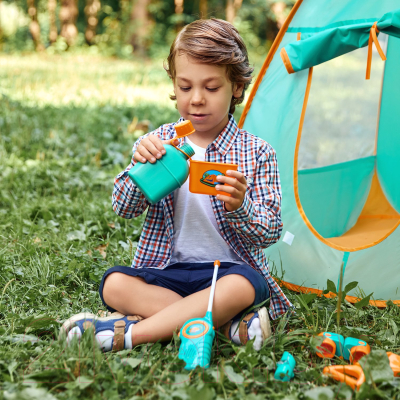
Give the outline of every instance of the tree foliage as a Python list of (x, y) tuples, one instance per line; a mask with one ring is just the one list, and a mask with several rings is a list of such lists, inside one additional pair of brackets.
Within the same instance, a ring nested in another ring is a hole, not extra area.
[(170, 44), (177, 33), (184, 25), (200, 18), (221, 18), (234, 22), (250, 48), (264, 52), (276, 35), (283, 20), (290, 10), (295, 0), (278, 1), (274, 0), (197, 0), (192, 1), (174, 0), (40, 0), (3, 0), (0, 4), (0, 49), (8, 53), (25, 51), (42, 50), (44, 46), (50, 54), (57, 53), (72, 49), (87, 48), (93, 54), (97, 53), (125, 58), (135, 56), (156, 56)]

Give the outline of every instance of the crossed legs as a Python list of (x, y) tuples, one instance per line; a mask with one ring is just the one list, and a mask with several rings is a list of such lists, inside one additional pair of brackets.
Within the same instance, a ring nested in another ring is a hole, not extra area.
[[(126, 315), (133, 315), (137, 314), (143, 316), (145, 319), (132, 327), (132, 343), (135, 345), (163, 340), (169, 340), (175, 331), (180, 328), (188, 319), (205, 316), (210, 292), (210, 287), (183, 298), (176, 293), (168, 289), (148, 284), (142, 278), (129, 276), (115, 271), (106, 278), (103, 290), (103, 298), (109, 306)], [(255, 291), (253, 286), (244, 276), (232, 274), (222, 277), (217, 281), (213, 307), (213, 318), (214, 326), (220, 327), (241, 311), (253, 304), (255, 297)]]

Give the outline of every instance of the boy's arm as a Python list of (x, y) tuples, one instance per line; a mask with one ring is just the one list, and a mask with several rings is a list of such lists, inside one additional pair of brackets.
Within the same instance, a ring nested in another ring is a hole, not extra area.
[[(128, 174), (129, 170), (137, 163), (132, 156), (131, 162), (125, 170), (116, 176), (114, 183), (114, 187), (112, 197), (112, 205), (116, 214), (124, 218), (129, 219), (136, 217), (142, 214), (150, 204), (129, 177)], [(134, 145), (132, 150), (134, 154), (142, 139), (150, 134), (146, 134), (137, 140)], [(158, 132), (151, 132), (152, 134), (156, 134)]]
[(275, 151), (270, 147), (259, 156), (257, 163), (257, 167), (253, 183), (249, 182), (245, 196), (242, 204), (237, 210), (225, 213), (225, 218), (228, 222), (244, 240), (257, 247), (265, 248), (278, 241), (282, 233), (281, 208), (281, 191), (279, 173)]

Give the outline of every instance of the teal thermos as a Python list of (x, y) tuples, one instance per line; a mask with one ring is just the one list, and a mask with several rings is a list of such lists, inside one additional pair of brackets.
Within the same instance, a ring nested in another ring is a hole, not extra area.
[(151, 204), (155, 204), (172, 192), (183, 185), (183, 183), (187, 180), (189, 173), (188, 159), (193, 156), (195, 152), (191, 146), (185, 143), (181, 148), (177, 148), (171, 145), (163, 145), (167, 153), (154, 163), (146, 162), (145, 164), (138, 162), (129, 170), (128, 175), (137, 187)]

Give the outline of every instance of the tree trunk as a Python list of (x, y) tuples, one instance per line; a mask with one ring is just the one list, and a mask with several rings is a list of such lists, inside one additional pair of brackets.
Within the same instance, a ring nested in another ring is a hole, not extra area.
[(179, 14), (178, 15), (183, 13), (184, 0), (174, 0), (175, 8), (175, 14)]
[(207, 0), (200, 0), (199, 9), (201, 18), (204, 19), (206, 19), (207, 18), (208, 8)]
[(66, 41), (69, 46), (73, 45), (76, 39), (78, 32), (76, 25), (77, 16), (78, 16), (77, 0), (61, 0), (61, 5), (60, 12), (59, 16), (61, 24), (61, 30), (60, 35), (66, 39)]
[(148, 32), (149, 24), (149, 19), (147, 9), (150, 0), (134, 0), (131, 15), (131, 21), (133, 29), (133, 33), (131, 37), (131, 43), (134, 49), (134, 53), (140, 56), (146, 56), (146, 41)]
[(276, 2), (271, 5), (271, 9), (275, 16), (276, 22), (279, 30), (282, 26), (286, 18), (286, 12), (285, 14), (286, 8), (286, 3), (281, 1), (277, 2)]
[(86, 0), (86, 6), (84, 10), (85, 12), (87, 23), (85, 34), (85, 38), (88, 44), (91, 44), (96, 33), (98, 22), (98, 13), (101, 7), (100, 0)]
[[(1, 17), (0, 19), (0, 51), (2, 50), (3, 36), (1, 24)], [(0, 0), (0, 11), (2, 6), (1, 5), (2, 0)]]
[(57, 0), (48, 0), (49, 23), (50, 27), (49, 32), (49, 39), (50, 43), (52, 43), (56, 42), (58, 34), (57, 30), (56, 21), (56, 12)]
[(227, 0), (226, 7), (226, 20), (231, 23), (233, 23), (237, 13), (241, 7), (242, 3), (242, 0)]
[(182, 29), (183, 25), (183, 21), (182, 16), (184, 9), (184, 0), (174, 0), (175, 8), (175, 14), (179, 17), (177, 20), (176, 27), (176, 31), (178, 32)]
[(41, 42), (40, 37), (40, 26), (38, 22), (37, 15), (37, 10), (35, 2), (35, 0), (27, 0), (28, 9), (28, 13), (31, 19), (30, 25), (29, 26), (29, 30), (32, 36), (35, 45), (35, 49), (38, 51), (42, 51), (44, 48)]

